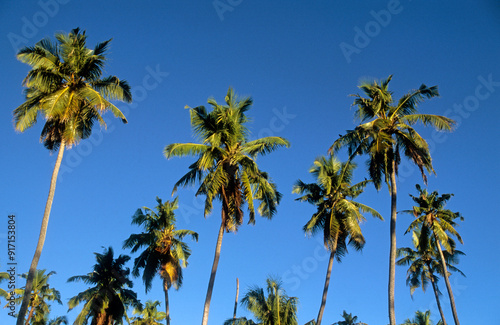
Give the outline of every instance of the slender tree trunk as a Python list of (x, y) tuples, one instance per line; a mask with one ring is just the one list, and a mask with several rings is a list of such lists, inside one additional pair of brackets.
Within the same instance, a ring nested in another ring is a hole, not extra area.
[(460, 325), (460, 324), (456, 310), (455, 302), (451, 286), (449, 281), (445, 258), (441, 248), (441, 246), (436, 235), (434, 234), (435, 239), (440, 256), (441, 262), (443, 269), (444, 277), (447, 289), (449, 296), (453, 316), (455, 324), (456, 325)]
[(236, 292), (235, 303), (234, 308), (233, 319), (236, 319), (237, 309), (238, 300), (239, 294), (239, 280), (240, 279), (236, 278)]
[(57, 178), (65, 148), (65, 142), (62, 140), (58, 153), (50, 184), (49, 192), (43, 217), (38, 241), (36, 249), (28, 274), (25, 290), (17, 321), (17, 325), (23, 325), (28, 306), (31, 296), (31, 292), (33, 288), (33, 281), (39, 260), (41, 255), (45, 240), (51, 208), (54, 196)]
[[(442, 322), (443, 322), (443, 325), (447, 325), (442, 308), (440, 303), (438, 291), (435, 283), (433, 278), (431, 276), (431, 282), (435, 296), (437, 304), (438, 309), (440, 313)], [(428, 264), (429, 270), (430, 268)]]
[(332, 267), (336, 251), (336, 247), (335, 246), (330, 255), (326, 276), (324, 288), (322, 298), (321, 304), (318, 315), (316, 323), (316, 325), (321, 325), (324, 309), (326, 305), (327, 296), (329, 285)]
[(224, 230), (224, 220), (222, 220), (218, 235), (214, 259), (211, 271), (211, 274), (208, 286), (206, 298), (204, 306), (202, 325), (207, 325), (210, 305), (213, 288), (217, 269), (220, 255), (222, 241)]
[(394, 160), (392, 162), (392, 169), (390, 177), (391, 183), (390, 189), (391, 191), (391, 209), (390, 232), (390, 249), (389, 272), (388, 297), (389, 311), (389, 315), (390, 325), (396, 325), (395, 310), (395, 271), (396, 249), (396, 229), (397, 207), (397, 199), (396, 176), (396, 164)]
[(26, 320), (25, 325), (28, 325), (29, 323), (31, 318), (32, 318), (34, 311), (35, 307), (34, 309), (34, 306), (32, 306), (29, 313), (28, 318)]
[(168, 284), (166, 279), (164, 277), (163, 282), (163, 287), (165, 299), (166, 318), (166, 325), (170, 325), (169, 305), (168, 290)]

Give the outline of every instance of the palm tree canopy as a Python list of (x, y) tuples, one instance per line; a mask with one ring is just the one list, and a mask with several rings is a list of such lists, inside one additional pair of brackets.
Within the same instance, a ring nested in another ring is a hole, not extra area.
[(365, 97), (358, 94), (354, 95), (355, 99), (353, 104), (356, 108), (355, 115), (362, 123), (353, 130), (348, 130), (346, 134), (337, 139), (329, 150), (336, 151), (347, 145), (350, 157), (360, 154), (368, 154), (368, 168), (370, 177), (379, 190), (383, 179), (389, 185), (389, 176), (392, 170), (392, 161), (396, 162), (396, 173), (401, 157), (401, 152), (418, 166), (425, 183), (426, 179), (424, 171), (435, 173), (432, 162), (427, 142), (417, 133), (413, 127), (417, 122), (433, 127), (437, 130), (451, 131), (455, 122), (451, 119), (443, 116), (418, 113), (418, 105), (426, 99), (439, 96), (437, 86), (429, 87), (423, 84), (417, 90), (412, 90), (397, 100), (392, 97), (393, 93), (387, 88), (392, 76), (380, 82), (363, 82), (359, 87), (363, 92)]
[(347, 313), (344, 309), (342, 316), (345, 319), (342, 321), (336, 322), (331, 325), (367, 325), (366, 323), (358, 322), (357, 321), (358, 317), (356, 316), (352, 316), (352, 314), (351, 313)]
[(406, 210), (401, 212), (413, 214), (415, 218), (406, 231), (406, 233), (416, 229), (420, 229), (420, 241), (423, 250), (430, 241), (425, 239), (431, 233), (435, 234), (440, 243), (453, 255), (455, 248), (455, 242), (451, 236), (456, 237), (463, 245), (463, 240), (455, 228), (457, 226), (456, 219), (463, 221), (464, 217), (458, 212), (453, 212), (449, 209), (445, 209), (447, 202), (454, 194), (445, 194), (441, 195), (436, 191), (430, 193), (417, 184), (416, 188), (419, 194), (418, 196), (409, 195), (417, 205), (411, 210)]
[(269, 278), (266, 280), (267, 286), (267, 297), (265, 296), (264, 289), (256, 286), (249, 289), (249, 290), (241, 300), (241, 304), (250, 311), (261, 325), (273, 325), (277, 324), (286, 325), (298, 325), (297, 314), (298, 297), (288, 297), (282, 286), (282, 281), (278, 279)]
[(431, 316), (430, 309), (425, 312), (417, 311), (414, 318), (412, 319), (406, 319), (402, 325), (433, 325), (433, 323), (430, 318)]
[(128, 307), (132, 307), (139, 308), (141, 305), (137, 298), (137, 294), (131, 290), (133, 283), (129, 278), (130, 270), (124, 267), (125, 263), (129, 261), (130, 257), (125, 255), (121, 255), (115, 259), (112, 247), (105, 249), (103, 254), (98, 253), (94, 253), (96, 257), (96, 263), (93, 267), (93, 271), (85, 275), (69, 277), (68, 282), (77, 282), (81, 281), (86, 284), (93, 286), (71, 298), (68, 303), (70, 311), (81, 303), (84, 303), (82, 310), (75, 320), (75, 324), (86, 324), (90, 318), (96, 319), (102, 317), (115, 322), (121, 323), (124, 317), (128, 320), (126, 312)]
[(200, 143), (174, 143), (165, 147), (164, 152), (166, 158), (189, 156), (196, 156), (197, 160), (189, 167), (189, 172), (182, 177), (174, 186), (174, 192), (181, 186), (191, 185), (198, 181), (200, 185), (196, 195), (206, 195), (204, 213), (206, 217), (211, 212), (214, 198), (222, 201), (222, 219), (226, 231), (236, 231), (243, 221), (242, 207), (246, 201), (248, 207), (250, 224), (255, 223), (255, 201), (261, 201), (257, 208), (260, 215), (270, 218), (275, 214), (281, 195), (267, 173), (260, 170), (256, 162), (256, 156), (267, 154), (283, 146), (288, 147), (290, 142), (280, 137), (266, 137), (254, 140), (249, 140), (250, 133), (246, 125), (249, 120), (245, 114), (251, 107), (253, 102), (251, 98), (238, 99), (232, 88), (229, 88), (223, 105), (219, 104), (212, 97), (208, 101), (213, 110), (209, 111), (203, 106), (190, 108), (191, 126)]
[(43, 39), (34, 46), (21, 49), (17, 55), (18, 60), (27, 64), (32, 68), (24, 80), (26, 101), (14, 110), (14, 121), (16, 130), (23, 132), (35, 124), (40, 113), (46, 120), (40, 139), (48, 149), (52, 151), (57, 149), (63, 141), (69, 147), (90, 136), (92, 127), (97, 120), (101, 125), (106, 126), (101, 114), (108, 110), (125, 123), (128, 122), (123, 114), (110, 100), (119, 100), (128, 102), (132, 100), (130, 88), (127, 82), (114, 76), (102, 77), (103, 68), (106, 61), (105, 55), (111, 40), (99, 43), (92, 50), (86, 47), (86, 32), (76, 28), (68, 34), (60, 33), (56, 34), (56, 44), (49, 39)]
[(354, 200), (362, 193), (369, 181), (367, 180), (352, 185), (353, 172), (357, 165), (351, 162), (342, 163), (333, 156), (327, 158), (323, 156), (316, 159), (309, 171), (316, 179), (316, 183), (307, 184), (300, 180), (296, 182), (293, 188), (293, 192), (302, 196), (295, 200), (312, 203), (318, 209), (304, 227), (304, 231), (309, 234), (314, 234), (322, 230), (326, 248), (330, 250), (336, 250), (336, 257), (339, 262), (346, 253), (348, 243), (358, 251), (364, 246), (365, 241), (360, 228), (359, 223), (365, 220), (361, 212), (367, 212), (378, 218), (382, 219), (381, 215), (373, 209)]
[(142, 226), (144, 231), (139, 234), (132, 234), (123, 244), (123, 248), (131, 248), (131, 252), (134, 253), (144, 247), (146, 249), (135, 259), (132, 274), (139, 277), (140, 269), (144, 269), (142, 277), (145, 285), (146, 293), (150, 290), (154, 276), (159, 273), (162, 278), (166, 280), (169, 288), (172, 284), (177, 290), (182, 284), (182, 268), (188, 265), (187, 260), (191, 254), (191, 250), (186, 243), (182, 241), (184, 237), (191, 236), (193, 240), (198, 241), (198, 234), (194, 231), (182, 229), (175, 229), (176, 217), (174, 212), (178, 207), (178, 199), (176, 198), (171, 202), (167, 200), (164, 204), (161, 199), (157, 197), (156, 199), (158, 204), (155, 211), (146, 207), (142, 209), (138, 209), (132, 218), (132, 224)]
[(132, 318), (130, 324), (133, 325), (163, 325), (160, 322), (166, 318), (166, 313), (158, 311), (157, 308), (162, 304), (158, 300), (154, 301), (148, 300), (145, 304), (144, 308), (135, 308), (132, 313), (139, 316)]
[[(29, 322), (30, 324), (44, 322), (46, 322), (50, 311), (50, 306), (47, 302), (55, 302), (61, 305), (62, 304), (60, 292), (49, 285), (49, 278), (57, 272), (53, 271), (46, 273), (45, 269), (37, 270), (33, 282), (33, 287), (28, 309), (33, 311), (31, 318), (28, 314)], [(14, 290), (15, 297), (14, 302), (17, 304), (21, 304), (25, 291), (24, 287), (15, 289)], [(27, 279), (27, 273), (21, 275), (22, 278)]]

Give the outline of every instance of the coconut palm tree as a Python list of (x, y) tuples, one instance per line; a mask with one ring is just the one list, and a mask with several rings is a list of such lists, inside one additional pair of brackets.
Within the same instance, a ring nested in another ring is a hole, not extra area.
[(165, 299), (167, 325), (171, 324), (170, 323), (168, 291), (172, 285), (177, 290), (182, 284), (182, 268), (187, 266), (187, 259), (191, 255), (191, 251), (186, 243), (181, 240), (186, 236), (191, 236), (194, 240), (198, 241), (198, 234), (190, 230), (176, 230), (176, 217), (174, 213), (178, 206), (178, 201), (176, 197), (173, 202), (167, 201), (164, 204), (161, 199), (157, 197), (157, 203), (156, 212), (146, 207), (142, 209), (138, 209), (132, 218), (132, 223), (143, 227), (144, 231), (139, 234), (132, 234), (124, 243), (123, 248), (131, 248), (131, 252), (134, 253), (144, 247), (144, 251), (135, 259), (132, 274), (138, 277), (142, 268), (143, 272), (142, 278), (145, 285), (146, 294), (151, 288), (154, 277), (159, 274), (163, 281), (163, 287)]
[(131, 319), (130, 324), (133, 325), (160, 325), (162, 320), (166, 319), (167, 315), (165, 312), (161, 312), (156, 309), (160, 306), (160, 302), (156, 300), (155, 301), (149, 300), (145, 303), (145, 308), (138, 308), (134, 309), (133, 314), (140, 315)]
[(347, 253), (348, 243), (357, 250), (361, 250), (365, 243), (359, 223), (365, 220), (361, 212), (369, 212), (375, 217), (382, 218), (376, 210), (353, 200), (362, 193), (369, 181), (367, 180), (352, 185), (353, 172), (357, 165), (351, 162), (342, 163), (333, 156), (327, 158), (323, 156), (316, 159), (309, 171), (316, 179), (316, 183), (307, 184), (299, 180), (294, 184), (293, 192), (302, 196), (296, 200), (310, 202), (318, 208), (304, 227), (305, 234), (315, 234), (322, 231), (325, 246), (330, 252), (330, 257), (328, 265), (321, 303), (316, 322), (317, 325), (321, 324), (326, 301), (332, 267), (334, 258), (340, 262), (342, 257)]
[[(433, 324), (430, 318), (430, 314), (431, 314), (429, 310), (425, 312), (417, 311), (414, 318), (412, 319), (406, 319), (402, 325), (433, 325)], [(436, 324), (438, 325), (442, 325), (444, 324), (440, 321)]]
[(352, 314), (350, 313), (348, 314), (344, 309), (342, 316), (344, 319), (345, 320), (341, 321), (338, 322), (332, 324), (334, 325), (367, 325), (366, 323), (358, 322), (357, 321), (358, 316), (352, 316)]
[(264, 325), (297, 325), (297, 312), (298, 298), (287, 296), (285, 290), (283, 289), (281, 280), (272, 278), (266, 279), (267, 287), (267, 297), (265, 296), (264, 289), (256, 286), (250, 289), (241, 300), (241, 304), (249, 310), (254, 316), (259, 323), (243, 318), (226, 320), (225, 325), (251, 325), (255, 324)]
[(130, 270), (124, 267), (125, 263), (129, 261), (130, 257), (125, 255), (121, 255), (115, 259), (112, 247), (105, 249), (103, 254), (95, 253), (96, 259), (96, 263), (93, 267), (93, 271), (85, 275), (74, 276), (69, 278), (68, 282), (81, 282), (93, 286), (71, 298), (68, 303), (70, 311), (81, 303), (85, 303), (74, 323), (76, 325), (87, 324), (91, 318), (91, 325), (111, 325), (117, 323), (122, 323), (123, 318), (129, 319), (126, 313), (127, 307), (140, 308), (141, 305), (137, 298), (137, 294), (131, 290), (133, 283), (129, 278)]
[(76, 28), (68, 34), (56, 33), (57, 44), (48, 39), (43, 39), (34, 46), (21, 49), (17, 55), (18, 60), (29, 65), (31, 69), (23, 82), (26, 101), (14, 110), (15, 130), (23, 132), (37, 123), (38, 114), (46, 119), (40, 138), (46, 148), (53, 152), (59, 150), (53, 172), (36, 250), (29, 271), (26, 286), (26, 292), (19, 313), (17, 324), (22, 325), (30, 298), (32, 283), (45, 240), (50, 213), (54, 195), (57, 177), (65, 148), (70, 148), (81, 140), (89, 137), (95, 122), (99, 122), (102, 126), (106, 125), (101, 115), (108, 110), (126, 123), (125, 117), (119, 109), (108, 100), (132, 101), (129, 83), (114, 76), (102, 78), (102, 73), (106, 58), (105, 54), (111, 40), (97, 44), (93, 50), (86, 47), (86, 32)]
[[(436, 301), (443, 325), (447, 325), (441, 305), (439, 297), (441, 293), (438, 287), (438, 274), (444, 277), (444, 273), (439, 254), (432, 238), (421, 238), (421, 234), (420, 229), (414, 229), (412, 233), (412, 239), (415, 250), (409, 247), (402, 248), (398, 248), (397, 253), (397, 258), (402, 257), (397, 261), (397, 265), (408, 265), (407, 278), (406, 283), (410, 288), (410, 294), (413, 296), (415, 289), (421, 287), (424, 293), (430, 281), (432, 286)], [(457, 264), (459, 260), (459, 255), (466, 255), (458, 250), (454, 249), (453, 254), (447, 251), (443, 251), (445, 258), (447, 269), (457, 272), (465, 276), (454, 264)], [(420, 239), (430, 241), (426, 244), (420, 244)]]
[[(0, 272), (0, 283), (4, 281), (5, 280), (9, 280), (10, 276), (9, 273), (5, 272)], [(9, 297), (9, 293), (5, 290), (1, 288), (0, 289), (0, 297), (4, 297), (7, 301)]]
[(243, 214), (242, 207), (246, 202), (249, 213), (249, 224), (255, 224), (255, 201), (261, 201), (257, 208), (260, 215), (270, 219), (275, 214), (281, 195), (267, 173), (260, 170), (256, 162), (256, 156), (267, 154), (282, 146), (289, 147), (289, 142), (281, 137), (266, 137), (251, 141), (249, 139), (249, 131), (246, 125), (248, 119), (245, 113), (252, 107), (252, 98), (238, 99), (232, 88), (228, 89), (224, 105), (218, 104), (212, 97), (207, 102), (213, 107), (209, 113), (204, 106), (190, 108), (191, 125), (195, 134), (202, 143), (176, 143), (166, 146), (164, 153), (167, 158), (189, 156), (196, 156), (197, 160), (191, 165), (188, 172), (174, 185), (174, 193), (179, 186), (194, 185), (197, 181), (201, 183), (196, 194), (206, 196), (204, 213), (206, 217), (212, 210), (214, 198), (222, 202), (221, 217), (221, 225), (219, 229), (213, 263), (204, 306), (202, 325), (207, 325), (211, 298), (220, 254), (223, 235), (224, 231), (229, 232), (236, 232), (243, 221)]
[[(51, 276), (57, 272), (52, 271), (46, 274), (46, 269), (36, 271), (33, 283), (32, 292), (30, 296), (30, 300), (28, 306), (29, 313), (23, 323), (26, 325), (32, 324), (46, 320), (50, 311), (50, 306), (47, 302), (55, 302), (59, 304), (62, 304), (60, 292), (50, 286), (48, 282)], [(21, 304), (25, 291), (25, 287), (12, 290), (17, 298), (14, 299), (15, 304)], [(25, 279), (27, 279), (27, 273), (20, 276)]]
[[(412, 213), (416, 219), (411, 223), (406, 232), (419, 229), (420, 233), (419, 243), (425, 246), (421, 249), (426, 249), (429, 243), (433, 244), (437, 250), (451, 305), (454, 321), (456, 325), (460, 325), (457, 313), (453, 294), (449, 279), (449, 274), (445, 256), (441, 246), (442, 244), (451, 255), (455, 255), (455, 242), (452, 236), (458, 239), (459, 242), (463, 244), (463, 240), (455, 228), (457, 226), (456, 219), (463, 221), (465, 219), (457, 212), (453, 212), (449, 209), (445, 209), (447, 202), (454, 194), (445, 194), (441, 195), (436, 191), (429, 193), (419, 185), (417, 183), (416, 188), (419, 194), (418, 196), (410, 195), (414, 202), (419, 204), (411, 210), (403, 211), (406, 213)], [(426, 240), (430, 235), (433, 241)]]
[(413, 125), (419, 122), (426, 126), (431, 125), (437, 130), (451, 131), (455, 121), (443, 116), (418, 113), (418, 105), (425, 100), (439, 95), (437, 86), (429, 87), (423, 84), (417, 90), (412, 90), (397, 100), (393, 99), (392, 92), (387, 88), (393, 76), (390, 76), (379, 84), (375, 82), (364, 82), (359, 87), (364, 93), (366, 97), (356, 94), (354, 102), (356, 109), (355, 116), (361, 120), (361, 124), (354, 129), (349, 131), (334, 142), (329, 151), (337, 151), (343, 147), (348, 147), (350, 159), (359, 154), (368, 154), (368, 172), (378, 191), (383, 181), (387, 183), (391, 196), (390, 244), (388, 294), (389, 317), (390, 325), (396, 325), (394, 305), (396, 242), (397, 194), (396, 181), (398, 168), (402, 156), (406, 156), (420, 169), (422, 177), (426, 182), (425, 170), (430, 173), (435, 173), (432, 164), (432, 160), (427, 142), (416, 132)]

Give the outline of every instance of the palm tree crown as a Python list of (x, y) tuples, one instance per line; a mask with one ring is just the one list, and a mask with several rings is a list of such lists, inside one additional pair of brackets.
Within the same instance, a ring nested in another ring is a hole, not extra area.
[(133, 283), (129, 278), (130, 270), (124, 267), (125, 263), (129, 261), (130, 257), (125, 255), (121, 255), (115, 259), (113, 249), (111, 247), (105, 249), (103, 254), (95, 253), (96, 259), (96, 263), (93, 267), (93, 271), (85, 275), (69, 277), (68, 282), (76, 282), (80, 281), (92, 286), (92, 287), (71, 298), (68, 303), (70, 311), (84, 301), (82, 310), (75, 320), (76, 325), (86, 324), (92, 318), (91, 325), (99, 325), (121, 323), (124, 317), (128, 320), (126, 311), (129, 306), (138, 308), (141, 304), (137, 299), (137, 294), (128, 288), (133, 288)]
[(160, 306), (160, 302), (156, 300), (157, 301), (148, 300), (145, 304), (144, 308), (134, 308), (133, 314), (140, 315), (131, 319), (130, 324), (133, 325), (163, 325), (160, 322), (166, 318), (166, 313), (158, 311), (156, 308)]
[(69, 147), (81, 140), (87, 138), (91, 133), (91, 129), (95, 121), (105, 125), (101, 115), (104, 111), (109, 110), (117, 117), (121, 118), (123, 122), (127, 122), (125, 117), (119, 109), (108, 101), (116, 99), (128, 102), (132, 101), (130, 87), (126, 81), (113, 76), (101, 78), (103, 69), (106, 59), (105, 54), (111, 40), (97, 44), (93, 50), (86, 48), (86, 32), (76, 28), (68, 34), (58, 33), (56, 37), (58, 43), (54, 43), (48, 39), (43, 39), (33, 47), (27, 47), (20, 50), (16, 58), (33, 67), (24, 80), (26, 100), (23, 104), (14, 110), (15, 128), (22, 132), (35, 124), (39, 113), (45, 117), (46, 122), (42, 131), (41, 140), (49, 150), (56, 150), (62, 142)]
[(249, 224), (255, 223), (255, 201), (260, 201), (257, 210), (262, 217), (272, 218), (281, 199), (281, 195), (267, 173), (260, 170), (256, 162), (256, 156), (267, 154), (282, 146), (289, 147), (289, 142), (281, 137), (267, 137), (251, 141), (249, 139), (249, 131), (246, 126), (248, 119), (245, 113), (252, 107), (252, 99), (248, 98), (238, 99), (230, 87), (224, 100), (226, 105), (220, 105), (213, 98), (209, 98), (208, 103), (213, 107), (209, 113), (204, 106), (195, 107), (190, 109), (191, 125), (196, 136), (200, 139), (201, 143), (174, 143), (165, 147), (164, 153), (167, 158), (187, 156), (197, 156), (197, 160), (189, 166), (189, 172), (182, 177), (174, 186), (174, 192), (181, 186), (191, 185), (198, 181), (200, 185), (196, 194), (206, 196), (204, 213), (206, 217), (212, 210), (214, 198), (222, 202), (221, 221), (209, 283), (204, 308), (202, 325), (207, 325), (209, 309), (220, 254), (223, 232), (236, 231), (243, 221), (243, 214), (242, 207), (246, 202), (249, 213)]

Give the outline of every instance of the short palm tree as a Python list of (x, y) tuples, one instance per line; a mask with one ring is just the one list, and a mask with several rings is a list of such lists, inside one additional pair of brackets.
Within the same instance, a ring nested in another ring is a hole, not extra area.
[(323, 156), (316, 159), (309, 171), (316, 179), (316, 183), (307, 184), (299, 180), (294, 184), (293, 192), (302, 196), (296, 200), (308, 202), (316, 206), (317, 210), (304, 227), (304, 231), (308, 234), (313, 234), (322, 231), (325, 247), (330, 251), (330, 255), (320, 308), (316, 322), (317, 325), (321, 324), (326, 301), (332, 267), (334, 258), (340, 262), (342, 257), (346, 254), (348, 243), (357, 250), (361, 250), (365, 243), (359, 223), (365, 220), (361, 212), (368, 212), (381, 219), (380, 214), (373, 209), (353, 200), (362, 193), (369, 181), (365, 180), (352, 186), (353, 172), (357, 165), (351, 162), (342, 163), (333, 156), (327, 158)]
[[(62, 304), (60, 292), (50, 286), (48, 282), (51, 276), (57, 272), (52, 271), (48, 273), (44, 270), (38, 270), (35, 274), (32, 290), (28, 307), (29, 312), (24, 322), (25, 325), (32, 324), (43, 321), (48, 315), (50, 311), (50, 306), (47, 302), (55, 302), (59, 304)], [(17, 304), (21, 304), (25, 292), (25, 288), (14, 289), (14, 293), (17, 298), (13, 301)], [(26, 279), (28, 275), (23, 273), (20, 277)]]
[(355, 116), (362, 121), (354, 130), (350, 130), (334, 142), (329, 151), (336, 151), (347, 146), (350, 158), (360, 154), (368, 154), (368, 172), (378, 191), (383, 181), (387, 183), (391, 196), (390, 243), (388, 294), (389, 317), (390, 325), (396, 325), (394, 304), (396, 242), (397, 193), (396, 182), (398, 168), (402, 156), (405, 156), (418, 166), (425, 182), (426, 181), (425, 170), (430, 173), (435, 173), (432, 164), (431, 156), (427, 142), (418, 133), (412, 126), (419, 122), (423, 124), (432, 126), (438, 130), (451, 131), (455, 121), (443, 116), (417, 113), (418, 104), (425, 100), (439, 95), (437, 86), (429, 87), (422, 84), (419, 89), (410, 91), (398, 100), (393, 99), (392, 92), (387, 88), (393, 76), (390, 76), (379, 84), (375, 81), (362, 83), (359, 87), (364, 93), (366, 97), (355, 95), (354, 105), (357, 106)]
[[(425, 311), (427, 312), (416, 311), (414, 319), (407, 319), (400, 325), (433, 325), (433, 324), (430, 318), (431, 314), (429, 310)], [(441, 321), (440, 321), (436, 324), (439, 325), (443, 325)]]
[(53, 172), (36, 250), (29, 271), (26, 286), (26, 292), (19, 313), (17, 325), (22, 325), (30, 298), (32, 283), (45, 240), (50, 213), (54, 195), (57, 177), (65, 148), (70, 148), (81, 140), (89, 137), (92, 131), (92, 127), (96, 121), (105, 126), (105, 123), (101, 115), (108, 110), (126, 123), (125, 115), (108, 100), (131, 101), (131, 92), (128, 83), (113, 76), (101, 78), (106, 59), (105, 54), (111, 40), (97, 44), (93, 50), (86, 47), (86, 34), (77, 28), (66, 34), (60, 33), (56, 34), (57, 44), (45, 38), (32, 47), (25, 47), (18, 52), (17, 59), (27, 64), (32, 68), (24, 80), (26, 101), (14, 110), (15, 130), (22, 132), (35, 125), (40, 113), (46, 120), (40, 139), (51, 152), (59, 150)]
[(269, 278), (266, 280), (267, 286), (267, 297), (265, 296), (264, 289), (256, 286), (250, 289), (241, 300), (241, 304), (249, 310), (257, 320), (258, 324), (245, 318), (233, 319), (228, 319), (223, 325), (251, 325), (255, 324), (264, 325), (298, 325), (297, 312), (298, 298), (287, 296), (282, 286), (282, 282), (278, 279)]
[(144, 272), (142, 276), (145, 286), (146, 294), (151, 288), (154, 277), (159, 274), (163, 281), (163, 288), (165, 297), (166, 319), (167, 325), (170, 324), (168, 290), (172, 285), (177, 290), (182, 284), (182, 268), (187, 266), (187, 260), (191, 254), (191, 251), (186, 243), (181, 240), (186, 236), (191, 236), (194, 240), (198, 241), (198, 234), (190, 230), (176, 230), (175, 226), (176, 220), (174, 211), (178, 206), (178, 202), (177, 197), (173, 202), (167, 201), (164, 204), (161, 199), (157, 197), (157, 203), (156, 212), (146, 207), (142, 209), (138, 209), (132, 218), (132, 223), (143, 227), (144, 231), (139, 234), (132, 234), (124, 243), (123, 248), (131, 248), (131, 252), (134, 253), (144, 247), (144, 251), (135, 259), (132, 274), (138, 277), (142, 268)]
[[(5, 280), (9, 280), (10, 276), (9, 273), (5, 272), (0, 272), (0, 283), (4, 281)], [(0, 297), (4, 297), (7, 301), (9, 297), (9, 293), (5, 290), (1, 288), (0, 289)]]
[(358, 322), (357, 321), (358, 316), (352, 316), (352, 314), (351, 313), (347, 313), (344, 309), (342, 316), (344, 319), (345, 320), (333, 323), (333, 325), (367, 325), (366, 323)]
[[(397, 265), (408, 265), (407, 278), (406, 283), (410, 288), (410, 293), (412, 296), (416, 288), (421, 287), (424, 293), (430, 281), (432, 286), (436, 301), (443, 325), (447, 325), (439, 298), (441, 293), (438, 287), (438, 275), (444, 276), (444, 272), (442, 267), (441, 260), (434, 241), (430, 238), (421, 238), (419, 229), (414, 229), (412, 233), (412, 238), (414, 249), (410, 247), (398, 248), (397, 253), (397, 257), (402, 257), (397, 261)], [(445, 257), (447, 269), (458, 272), (465, 276), (454, 264), (457, 264), (459, 260), (459, 255), (465, 255), (461, 251), (454, 249), (453, 254), (445, 250), (443, 253)], [(420, 240), (429, 240), (427, 244), (420, 244)]]
[(267, 174), (259, 169), (256, 160), (256, 156), (267, 154), (282, 146), (289, 147), (289, 142), (281, 137), (266, 137), (250, 141), (247, 126), (248, 119), (245, 113), (252, 107), (252, 99), (248, 98), (238, 99), (232, 88), (229, 88), (225, 100), (225, 105), (218, 104), (212, 97), (207, 102), (213, 107), (209, 113), (204, 106), (195, 107), (190, 109), (191, 125), (196, 136), (200, 139), (201, 143), (176, 143), (166, 146), (164, 153), (167, 158), (189, 156), (197, 156), (197, 160), (190, 166), (189, 172), (182, 177), (174, 186), (174, 192), (181, 186), (192, 185), (200, 181), (200, 186), (196, 194), (206, 196), (204, 213), (206, 217), (212, 210), (214, 198), (222, 202), (221, 217), (221, 224), (218, 234), (213, 264), (204, 306), (202, 325), (207, 325), (211, 298), (219, 259), (224, 230), (236, 232), (243, 221), (243, 214), (242, 207), (246, 202), (249, 212), (249, 224), (255, 223), (255, 201), (261, 201), (257, 209), (261, 216), (271, 219), (274, 215), (281, 196)]
[[(436, 190), (429, 194), (426, 189), (422, 189), (417, 183), (416, 188), (419, 194), (418, 196), (410, 195), (414, 202), (419, 204), (411, 209), (404, 212), (413, 214), (416, 219), (412, 222), (406, 232), (418, 229), (420, 233), (419, 243), (424, 245), (422, 249), (426, 249), (427, 244), (433, 244), (437, 250), (451, 305), (454, 321), (456, 325), (460, 325), (456, 309), (455, 302), (451, 286), (449, 280), (449, 274), (445, 256), (441, 246), (442, 244), (449, 253), (454, 256), (455, 250), (455, 242), (452, 236), (458, 239), (459, 242), (463, 244), (462, 238), (455, 228), (457, 226), (456, 219), (463, 220), (464, 218), (458, 213), (445, 208), (447, 202), (453, 194), (446, 194), (440, 195)], [(426, 239), (431, 236), (431, 240)]]
[(129, 278), (130, 270), (124, 267), (125, 263), (129, 261), (130, 257), (125, 255), (121, 255), (115, 259), (112, 247), (105, 249), (103, 254), (95, 253), (96, 259), (96, 263), (93, 267), (93, 271), (85, 275), (69, 277), (68, 282), (81, 282), (93, 286), (71, 298), (68, 303), (70, 311), (81, 303), (85, 304), (73, 324), (77, 325), (87, 324), (91, 318), (91, 325), (104, 325), (121, 324), (124, 318), (129, 319), (126, 313), (127, 307), (140, 308), (141, 305), (137, 298), (137, 294), (131, 290), (133, 283)]
[(130, 320), (130, 325), (160, 325), (162, 320), (166, 319), (167, 315), (165, 312), (161, 312), (156, 309), (160, 306), (160, 301), (154, 301), (148, 300), (145, 304), (144, 308), (138, 308), (134, 309), (133, 314), (140, 315), (137, 317), (135, 317)]

